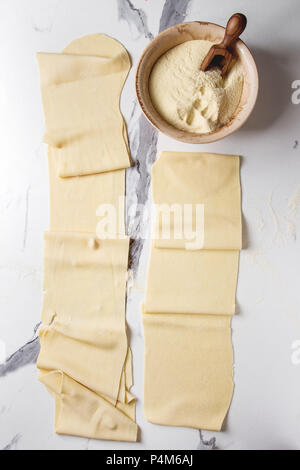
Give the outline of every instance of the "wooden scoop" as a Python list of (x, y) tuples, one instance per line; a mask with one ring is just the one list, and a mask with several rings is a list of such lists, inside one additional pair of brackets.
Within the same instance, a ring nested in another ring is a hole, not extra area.
[(223, 41), (221, 43), (213, 45), (204, 59), (201, 66), (201, 70), (205, 71), (210, 68), (218, 65), (221, 69), (221, 74), (223, 78), (226, 73), (231, 62), (232, 56), (231, 45), (236, 41), (244, 30), (247, 24), (247, 20), (246, 16), (240, 13), (235, 13), (237, 14), (232, 15), (227, 24)]

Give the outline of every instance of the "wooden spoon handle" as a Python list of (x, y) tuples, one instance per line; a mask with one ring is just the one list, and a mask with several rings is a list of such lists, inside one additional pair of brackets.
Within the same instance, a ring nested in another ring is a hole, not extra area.
[(226, 48), (227, 48), (239, 37), (246, 27), (247, 23), (247, 19), (246, 16), (240, 13), (235, 13), (237, 14), (232, 15), (229, 20), (226, 27), (224, 38), (221, 44)]

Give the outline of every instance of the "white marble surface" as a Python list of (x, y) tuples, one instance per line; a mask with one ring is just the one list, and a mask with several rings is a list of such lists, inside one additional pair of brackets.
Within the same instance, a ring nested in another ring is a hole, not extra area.
[[(0, 449), (201, 449), (214, 447), (213, 436), (219, 449), (300, 449), (300, 365), (292, 362), (292, 343), (300, 338), (299, 266), (300, 262), (300, 209), (297, 203), (300, 197), (300, 133), (299, 128), (300, 106), (291, 102), (292, 82), (300, 77), (299, 21), (300, 15), (300, 2), (296, 0), (277, 1), (273, 0), (211, 0), (207, 2), (194, 0), (20, 0), (0, 0), (0, 117), (1, 139), (0, 166), (0, 340), (6, 345), (6, 361), (0, 368)], [(45, 150), (42, 140), (44, 127), (39, 86), (39, 76), (35, 55), (37, 51), (59, 52), (72, 38), (95, 32), (104, 32), (119, 39), (131, 53), (134, 65), (122, 99), (122, 108), (128, 124), (133, 157), (139, 163), (128, 172), (128, 188), (130, 201), (147, 201), (150, 166), (158, 149), (223, 152), (243, 155), (242, 173), (245, 249), (242, 253), (237, 297), (240, 311), (233, 321), (233, 339), (235, 354), (235, 394), (224, 431), (220, 433), (202, 432), (202, 442), (197, 430), (153, 426), (144, 420), (142, 402), (143, 372), (143, 341), (139, 304), (144, 294), (148, 246), (133, 245), (132, 257), (136, 278), (128, 300), (128, 318), (134, 361), (135, 384), (133, 391), (138, 398), (137, 420), (141, 430), (141, 441), (136, 444), (124, 444), (58, 436), (53, 433), (53, 402), (43, 386), (37, 381), (34, 362), (39, 349), (35, 330), (40, 318), (42, 281), (43, 232), (48, 228), (48, 180)], [(206, 20), (223, 24), (234, 11), (243, 11), (248, 17), (248, 26), (243, 38), (253, 51), (259, 67), (261, 87), (256, 109), (246, 125), (234, 135), (221, 142), (202, 146), (191, 146), (175, 142), (154, 132), (141, 117), (134, 95), (134, 76), (137, 59), (151, 38), (168, 25), (181, 20)]]

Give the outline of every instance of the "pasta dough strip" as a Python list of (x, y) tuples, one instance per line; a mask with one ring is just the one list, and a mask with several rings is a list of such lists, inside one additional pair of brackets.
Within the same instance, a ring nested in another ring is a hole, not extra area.
[[(111, 38), (101, 34), (82, 37), (74, 41), (60, 54), (38, 54), (46, 129), (45, 142), (49, 144), (48, 155), (50, 186), (50, 230), (45, 235), (44, 292), (42, 320), (44, 324), (40, 330), (41, 350), (38, 360), (39, 377), (55, 400), (55, 431), (59, 434), (67, 434), (91, 438), (127, 441), (137, 441), (137, 426), (135, 422), (135, 399), (130, 392), (132, 384), (132, 359), (126, 336), (125, 305), (129, 241), (125, 234), (124, 212), (125, 182), (125, 170), (130, 164), (126, 127), (119, 108), (120, 94), (131, 65), (128, 54), (121, 44)], [(99, 208), (109, 204), (115, 211), (118, 224), (111, 240), (101, 240), (96, 236)]]

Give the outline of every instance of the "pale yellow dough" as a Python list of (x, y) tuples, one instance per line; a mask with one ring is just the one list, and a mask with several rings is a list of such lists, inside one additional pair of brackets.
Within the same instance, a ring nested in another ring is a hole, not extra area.
[(230, 406), (233, 390), (233, 356), (231, 340), (231, 318), (235, 311), (235, 299), (241, 243), (241, 207), (239, 169), (239, 157), (200, 153), (163, 152), (153, 167), (153, 195), (155, 204), (204, 204), (204, 248), (192, 250), (186, 248), (186, 240), (164, 239), (153, 240), (143, 316), (145, 339), (145, 414), (149, 421), (158, 424), (219, 431)]
[(180, 426), (219, 431), (229, 408), (233, 391), (233, 355), (231, 339), (230, 317), (220, 316), (159, 314), (155, 315), (146, 313), (143, 317), (145, 336), (145, 413), (148, 421), (161, 425)]
[(235, 313), (235, 299), (239, 257), (239, 251), (223, 250), (209, 250), (188, 251), (183, 249), (158, 249), (153, 246), (151, 254), (145, 306), (146, 312), (157, 313), (178, 313), (224, 315), (231, 315)]
[(50, 229), (54, 231), (88, 232), (95, 233), (99, 219), (97, 216), (97, 210), (100, 205), (110, 204), (116, 209), (116, 213), (120, 235), (125, 233), (125, 227), (124, 214), (125, 216), (124, 202), (121, 198), (125, 196), (125, 171), (121, 170), (77, 177), (67, 178), (62, 178), (58, 176), (59, 154), (49, 145), (48, 154), (48, 161), (50, 184)]
[[(91, 35), (74, 41), (60, 54), (38, 54), (41, 77), (41, 83), (46, 125), (46, 141), (49, 145), (48, 153), (50, 184), (50, 231), (45, 234), (43, 325), (40, 331), (41, 350), (38, 360), (39, 378), (55, 398), (55, 432), (98, 439), (137, 441), (137, 426), (135, 420), (135, 399), (129, 391), (133, 383), (131, 357), (126, 335), (125, 306), (129, 241), (125, 234), (124, 214), (125, 170), (130, 164), (126, 128), (119, 108), (120, 94), (130, 67), (130, 60), (127, 52), (120, 43), (104, 35)], [(117, 231), (113, 240), (100, 240), (96, 237), (98, 206), (109, 203), (115, 208), (118, 219)]]
[(55, 427), (56, 433), (87, 437), (93, 439), (113, 440), (122, 441), (136, 441), (137, 435), (137, 428), (135, 422), (135, 405), (134, 401), (126, 406), (128, 415), (124, 412), (119, 404), (115, 407), (111, 405), (100, 396), (72, 379), (60, 370), (51, 372), (41, 371), (39, 377), (53, 396), (55, 400)]
[[(61, 369), (68, 375), (88, 388), (115, 404), (118, 397), (120, 382), (128, 347), (125, 326), (125, 299), (129, 240), (98, 240), (90, 234), (50, 232), (45, 234), (44, 298), (42, 320), (45, 325), (40, 332), (41, 344), (41, 353), (38, 360), (38, 368), (49, 370)], [(93, 249), (89, 243), (91, 239), (96, 241)]]
[[(204, 232), (203, 249), (211, 250), (239, 250), (242, 246), (241, 213), (241, 193), (239, 171), (239, 157), (231, 155), (222, 155), (207, 153), (162, 152), (153, 167), (153, 196), (156, 204), (175, 204), (183, 210), (185, 204), (204, 204)], [(170, 239), (162, 239), (163, 221), (160, 216), (156, 221), (156, 231), (160, 236), (155, 241), (155, 246), (162, 248), (186, 248), (189, 240), (185, 237), (181, 240), (175, 238), (173, 219), (170, 217)]]
[(81, 50), (89, 51), (90, 43), (94, 43), (92, 48), (99, 51), (95, 56), (79, 55), (75, 53), (76, 47), (75, 42), (66, 48), (63, 54), (51, 54), (39, 53), (38, 58), (41, 74), (41, 85), (46, 127), (45, 142), (52, 146), (52, 151), (58, 154), (58, 165), (57, 169), (59, 176), (64, 177), (92, 174), (130, 167), (125, 125), (119, 108), (120, 94), (130, 67), (130, 59), (126, 50), (115, 41), (102, 35), (96, 35), (88, 42), (84, 38), (86, 50), (82, 44)]
[(243, 72), (241, 64), (234, 58), (231, 63), (229, 70), (223, 79), (220, 68), (214, 68), (205, 72), (200, 70), (202, 62), (213, 43), (206, 40), (190, 40), (174, 47), (161, 56), (154, 66), (150, 76), (149, 89), (152, 102), (159, 114), (169, 123), (182, 130), (198, 133), (208, 133), (227, 123), (231, 119), (239, 104), (243, 87)]

